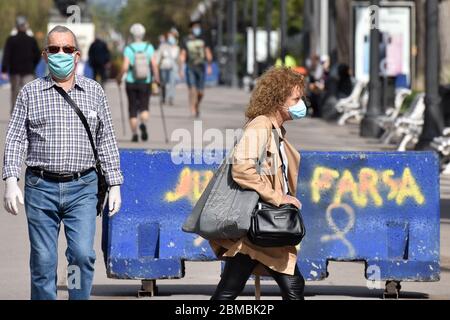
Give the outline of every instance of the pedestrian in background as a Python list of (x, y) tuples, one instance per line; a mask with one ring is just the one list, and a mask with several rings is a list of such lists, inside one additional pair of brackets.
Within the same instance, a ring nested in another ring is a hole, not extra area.
[(325, 86), (325, 81), (326, 73), (323, 62), (318, 55), (312, 55), (309, 61), (308, 66), (309, 79), (308, 82), (308, 96), (313, 112), (313, 117), (318, 118), (322, 117), (321, 101)]
[(181, 50), (179, 44), (179, 34), (176, 28), (172, 28), (169, 33), (168, 40), (169, 45), (171, 45), (172, 49), (172, 55), (176, 62), (172, 70), (172, 74), (169, 82), (167, 88), (167, 96), (169, 103), (169, 105), (173, 106), (176, 96), (176, 86), (179, 79), (180, 61), (180, 56)]
[[(28, 83), (20, 92), (8, 128), (4, 153), (3, 178), (6, 182), (4, 202), (6, 210), (15, 216), (19, 214), (17, 198), (21, 204), (25, 204), (30, 242), (31, 300), (57, 300), (58, 236), (62, 222), (67, 240), (66, 256), (69, 264), (68, 269), (69, 275), (77, 274), (77, 284), (68, 285), (69, 300), (84, 300), (90, 297), (94, 273), (95, 254), (94, 245), (98, 198), (98, 175), (96, 171), (97, 157), (105, 174), (106, 181), (109, 186), (109, 205), (110, 215), (117, 213), (121, 205), (120, 186), (123, 182), (118, 149), (107, 99), (102, 87), (95, 81), (76, 75), (76, 69), (81, 56), (75, 35), (67, 27), (57, 26), (48, 34), (43, 55), (49, 67), (50, 75)], [(82, 121), (63, 96), (63, 92), (73, 100), (87, 120), (95, 145), (96, 153), (93, 149)], [(25, 153), (27, 169), (25, 176), (25, 200), (18, 185)]]
[(175, 82), (173, 78), (174, 74), (173, 70), (174, 70), (179, 62), (179, 47), (177, 46), (176, 39), (173, 34), (169, 33), (165, 36), (166, 41), (161, 44), (158, 49), (156, 53), (156, 60), (159, 67), (161, 84), (161, 103), (165, 105), (168, 99), (170, 105), (174, 105), (173, 104), (175, 93), (174, 94), (175, 89), (174, 84)]
[(107, 45), (104, 41), (97, 37), (94, 42), (90, 46), (88, 54), (89, 58), (89, 64), (93, 70), (94, 76), (94, 80), (98, 81), (103, 87), (107, 79), (107, 71), (110, 65), (111, 55)]
[(23, 15), (16, 18), (16, 25), (17, 33), (9, 37), (6, 42), (4, 49), (1, 73), (2, 79), (7, 80), (9, 79), (11, 86), (11, 113), (12, 113), (17, 97), (20, 91), (25, 84), (35, 79), (35, 70), (41, 59), (41, 53), (39, 49), (38, 44), (35, 38), (27, 34), (28, 28), (28, 24), (26, 19)]
[(213, 57), (209, 42), (202, 29), (200, 21), (193, 21), (190, 25), (190, 33), (184, 41), (182, 47), (180, 58), (181, 65), (186, 65), (186, 74), (181, 67), (180, 76), (183, 80), (186, 76), (186, 80), (189, 90), (189, 100), (192, 115), (197, 118), (200, 116), (200, 105), (204, 95), (205, 83), (205, 65), (207, 64), (206, 68), (208, 76), (212, 74), (212, 65)]
[(146, 124), (148, 123), (150, 115), (149, 108), (151, 93), (151, 84), (154, 76), (155, 82), (159, 83), (159, 74), (158, 65), (154, 54), (155, 50), (152, 44), (144, 41), (146, 31), (144, 25), (137, 23), (131, 26), (130, 30), (133, 40), (133, 42), (127, 46), (124, 51), (123, 64), (122, 69), (118, 76), (117, 81), (120, 85), (125, 74), (126, 76), (126, 89), (129, 105), (129, 110), (130, 124), (132, 132), (132, 142), (136, 143), (139, 142), (138, 129), (138, 125), (141, 132), (141, 140), (146, 142), (149, 138)]

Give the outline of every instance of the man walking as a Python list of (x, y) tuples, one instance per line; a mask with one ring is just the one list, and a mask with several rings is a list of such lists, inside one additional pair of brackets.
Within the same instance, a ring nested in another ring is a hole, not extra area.
[(11, 114), (19, 92), (25, 84), (33, 80), (34, 79), (35, 69), (40, 60), (40, 53), (36, 39), (27, 34), (28, 25), (26, 18), (22, 16), (18, 16), (16, 19), (17, 34), (10, 36), (7, 40), (5, 45), (1, 71), (3, 80), (7, 80), (9, 78), (11, 86)]
[(99, 81), (103, 87), (107, 79), (107, 69), (110, 63), (111, 59), (111, 55), (107, 45), (104, 41), (97, 37), (90, 47), (88, 52), (89, 58), (89, 63), (93, 70), (94, 74), (94, 80)]
[[(197, 118), (200, 116), (200, 104), (204, 94), (205, 80), (205, 65), (207, 62), (207, 73), (208, 75), (212, 74), (212, 61), (213, 59), (212, 52), (208, 43), (202, 32), (201, 24), (199, 21), (190, 22), (191, 32), (184, 42), (182, 48), (180, 56), (181, 67), (180, 76), (182, 79), (186, 76), (186, 81), (189, 88), (189, 98), (192, 115)], [(186, 64), (186, 75), (183, 72), (183, 64)]]
[[(31, 249), (30, 261), (31, 277), (31, 299), (36, 300), (53, 300), (57, 298), (57, 256), (58, 234), (63, 222), (68, 247), (66, 253), (69, 265), (68, 271), (78, 279), (68, 286), (69, 298), (73, 300), (89, 299), (92, 285), (94, 271), (95, 253), (93, 249), (97, 211), (98, 176), (95, 170), (96, 163), (93, 151), (86, 131), (79, 117), (58, 91), (62, 88), (77, 105), (87, 119), (107, 182), (110, 187), (109, 198), (110, 215), (117, 213), (121, 206), (120, 187), (124, 180), (120, 170), (119, 155), (112, 124), (111, 114), (105, 94), (100, 85), (94, 81), (76, 75), (76, 67), (80, 59), (80, 53), (75, 35), (67, 27), (57, 26), (48, 34), (43, 55), (49, 67), (50, 75), (27, 84), (20, 92), (9, 126), (6, 139), (3, 172), (3, 178), (6, 182), (5, 197), (5, 209), (13, 215), (19, 215), (17, 200), (25, 204)], [(21, 168), (26, 149), (28, 150), (25, 163), (27, 167), (25, 178), (25, 200), (23, 198), (17, 182), (21, 175)]]

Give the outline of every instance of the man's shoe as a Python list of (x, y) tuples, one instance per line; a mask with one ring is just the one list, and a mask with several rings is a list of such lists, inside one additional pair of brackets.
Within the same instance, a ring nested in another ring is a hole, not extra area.
[(138, 143), (139, 141), (138, 135), (136, 134), (134, 134), (132, 139), (132, 143)]
[(148, 139), (148, 135), (146, 126), (143, 124), (140, 125), (141, 134), (141, 138), (143, 141), (147, 141)]

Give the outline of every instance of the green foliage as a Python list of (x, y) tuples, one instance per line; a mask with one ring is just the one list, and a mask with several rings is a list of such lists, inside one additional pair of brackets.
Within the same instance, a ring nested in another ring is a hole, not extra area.
[[(303, 24), (303, 12), (304, 0), (287, 0), (287, 9), (288, 31), (288, 35), (293, 35), (298, 33), (301, 31)], [(280, 14), (281, 0), (273, 0), (272, 9), (272, 27), (275, 29), (280, 28)], [(259, 27), (264, 28), (266, 24), (266, 0), (258, 0), (258, 23)], [(244, 12), (246, 7), (248, 11), (247, 14), (248, 19), (247, 24), (251, 25), (252, 6), (253, 0), (238, 0), (238, 2), (241, 12)], [(238, 15), (241, 17), (246, 15)]]
[(417, 96), (417, 95), (423, 93), (419, 91), (413, 91), (412, 94), (405, 98), (405, 99), (402, 105), (401, 112), (399, 113), (403, 114), (407, 112), (408, 112), (411, 107), (411, 105), (414, 100)]
[(0, 10), (2, 17), (0, 25), (0, 47), (4, 46), (6, 40), (10, 34), (11, 30), (15, 27), (15, 17), (20, 14), (27, 17), (30, 27), (35, 34), (41, 46), (42, 46), (46, 34), (50, 8), (53, 6), (53, 0), (0, 0)]
[(137, 22), (141, 23), (146, 27), (148, 40), (157, 43), (158, 35), (168, 31), (171, 27), (175, 26), (180, 30), (181, 34), (185, 34), (189, 30), (190, 15), (196, 7), (200, 1), (196, 0), (129, 0), (127, 6), (120, 12), (116, 25), (117, 29), (121, 31), (123, 35), (129, 35), (129, 29), (132, 24)]
[[(128, 30), (131, 25), (136, 22), (140, 22), (146, 27), (148, 34), (148, 38), (153, 41), (157, 41), (158, 35), (168, 30), (173, 26), (177, 26), (182, 35), (188, 33), (188, 26), (190, 19), (190, 15), (201, 0), (129, 0), (127, 5), (119, 15), (116, 26), (124, 35), (128, 35)], [(287, 0), (288, 28), (288, 34), (291, 35), (299, 33), (303, 25), (303, 4), (304, 0)], [(251, 25), (251, 20), (252, 0), (237, 0), (238, 6), (238, 17), (240, 25)], [(272, 15), (272, 25), (275, 30), (280, 27), (280, 0), (273, 0)], [(266, 0), (258, 0), (258, 23), (260, 27), (265, 27), (266, 18), (265, 13)], [(210, 18), (214, 18), (216, 11), (209, 14)], [(248, 21), (242, 21), (244, 16), (247, 16)], [(247, 15), (243, 13), (247, 9)]]

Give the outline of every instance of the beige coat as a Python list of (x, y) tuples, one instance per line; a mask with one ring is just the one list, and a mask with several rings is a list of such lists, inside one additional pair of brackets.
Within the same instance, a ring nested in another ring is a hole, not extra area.
[[(276, 136), (271, 133), (275, 127), (280, 137), (285, 137), (285, 128), (280, 128), (274, 118), (264, 116), (260, 116), (249, 123), (245, 130), (243, 138), (236, 148), (233, 160), (232, 174), (235, 181), (243, 188), (257, 191), (263, 201), (278, 206), (282, 205), (283, 191), (283, 180), (282, 166), (276, 141)], [(239, 253), (246, 255), (275, 271), (293, 276), (297, 260), (297, 249), (292, 246), (276, 248), (265, 248), (254, 245), (246, 237), (238, 240), (220, 240), (210, 241), (211, 247), (219, 258), (233, 257)], [(288, 160), (288, 170), (289, 190), (292, 195), (296, 195), (300, 160), (300, 153), (283, 138), (285, 149)], [(264, 150), (268, 160), (262, 164), (261, 172), (257, 171), (256, 163), (261, 157)], [(265, 274), (264, 269), (260, 265), (254, 273), (258, 274)]]

